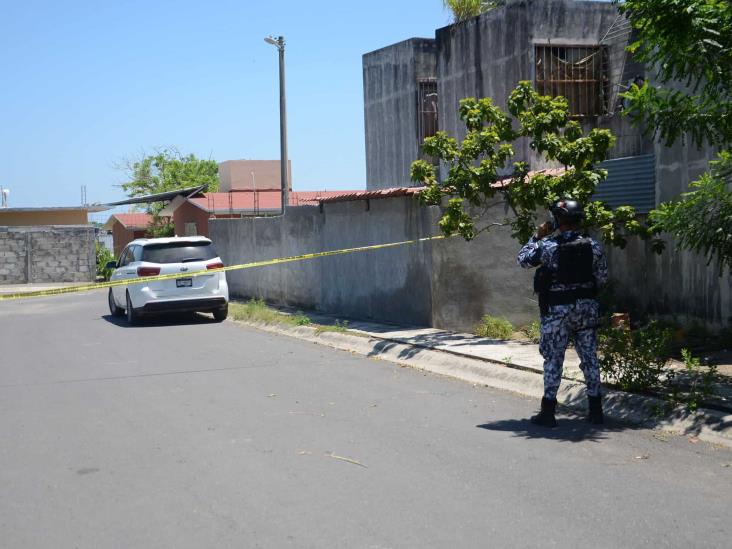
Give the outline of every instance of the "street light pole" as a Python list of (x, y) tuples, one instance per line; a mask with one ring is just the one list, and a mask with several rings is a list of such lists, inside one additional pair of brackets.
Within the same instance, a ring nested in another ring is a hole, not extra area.
[(270, 36), (265, 38), (265, 42), (276, 46), (279, 53), (279, 74), (280, 96), (280, 121), (281, 173), (282, 213), (285, 214), (285, 208), (289, 203), (288, 162), (287, 137), (286, 102), (285, 81), (285, 66), (284, 62), (285, 44), (285, 40), (283, 36), (275, 38)]

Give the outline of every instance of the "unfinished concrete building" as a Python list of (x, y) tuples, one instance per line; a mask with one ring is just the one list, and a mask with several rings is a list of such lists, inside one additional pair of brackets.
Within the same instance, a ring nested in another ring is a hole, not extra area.
[[(632, 38), (630, 25), (611, 2), (562, 0), (508, 0), (504, 5), (472, 19), (436, 30), (435, 38), (414, 38), (363, 55), (363, 64), (367, 189), (372, 190), (413, 185), (408, 176), (411, 162), (424, 156), (419, 145), (439, 129), (460, 140), (466, 131), (458, 116), (459, 101), (466, 97), (491, 97), (497, 105), (504, 107), (509, 94), (519, 81), (530, 80), (541, 93), (567, 96), (571, 113), (587, 130), (593, 127), (609, 128), (618, 140), (605, 164), (609, 178), (599, 186), (595, 197), (613, 206), (629, 204), (642, 214), (682, 193), (706, 169), (713, 153), (710, 147), (700, 149), (681, 143), (667, 148), (622, 116), (623, 102), (620, 93), (634, 82), (655, 81), (655, 75), (633, 59), (625, 50)], [(645, 242), (632, 240), (626, 250), (609, 250), (619, 302), (637, 311), (698, 319), (721, 327), (732, 322), (732, 278), (728, 273), (720, 277), (718, 270), (696, 254), (675, 251), (669, 241), (669, 252), (656, 257)], [(548, 167), (525, 143), (515, 144), (516, 160), (527, 161), (533, 170)]]
[[(522, 80), (532, 81), (541, 93), (567, 96), (572, 115), (586, 127), (607, 127), (617, 136), (617, 143), (611, 154), (611, 159), (645, 157), (608, 163), (612, 178), (602, 190), (602, 198), (612, 201), (618, 193), (635, 195), (631, 203), (647, 211), (654, 203), (653, 141), (642, 138), (641, 131), (617, 114), (623, 105), (618, 93), (631, 82), (645, 78), (643, 66), (634, 62), (624, 51), (631, 34), (627, 21), (618, 14), (616, 6), (602, 2), (578, 2), (571, 0), (513, 0), (502, 7), (462, 23), (438, 29), (434, 39), (415, 38), (363, 55), (366, 142), (367, 186), (368, 190), (411, 185), (408, 168), (415, 159), (425, 157), (421, 150), (423, 139), (440, 129), (457, 138), (465, 137), (465, 128), (458, 116), (459, 101), (466, 97), (491, 97), (497, 105), (504, 106), (511, 91)], [(516, 159), (528, 161), (533, 169), (545, 168), (545, 163), (522, 142), (517, 145)], [(644, 187), (625, 185), (629, 177), (644, 180)]]

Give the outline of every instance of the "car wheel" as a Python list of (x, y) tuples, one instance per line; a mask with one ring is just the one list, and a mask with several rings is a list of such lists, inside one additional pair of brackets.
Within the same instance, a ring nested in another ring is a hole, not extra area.
[(222, 307), (213, 311), (213, 316), (216, 321), (219, 322), (225, 321), (228, 315), (228, 304), (227, 304)]
[(119, 317), (123, 315), (124, 309), (117, 306), (113, 296), (112, 288), (109, 288), (108, 298), (108, 302), (109, 308), (111, 315), (115, 317)]
[(126, 294), (126, 318), (129, 325), (134, 325), (138, 320), (139, 316), (134, 310), (129, 293), (128, 291)]

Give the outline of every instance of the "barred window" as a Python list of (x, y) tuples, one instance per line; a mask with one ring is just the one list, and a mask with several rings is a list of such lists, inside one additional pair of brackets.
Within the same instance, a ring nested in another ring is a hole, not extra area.
[(606, 49), (600, 46), (568, 46), (542, 45), (536, 47), (535, 79), (537, 90), (541, 95), (562, 96), (567, 98), (571, 116), (584, 117), (599, 116), (606, 113), (606, 86), (605, 63)]
[(420, 148), (425, 138), (435, 135), (438, 130), (438, 101), (437, 84), (436, 80), (424, 80), (418, 82), (418, 136)]

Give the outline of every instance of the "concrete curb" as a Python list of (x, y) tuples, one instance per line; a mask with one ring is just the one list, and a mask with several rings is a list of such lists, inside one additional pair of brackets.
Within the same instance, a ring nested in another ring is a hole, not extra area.
[[(353, 332), (322, 331), (310, 326), (288, 326), (235, 321), (247, 326), (271, 333), (288, 336), (313, 343), (369, 357), (388, 361), (420, 370), (519, 394), (523, 396), (540, 399), (543, 393), (543, 375), (535, 370), (509, 363), (465, 356), (465, 355), (370, 335), (357, 335)], [(707, 442), (732, 447), (732, 415), (709, 409), (702, 409), (690, 414), (682, 406), (673, 410), (666, 416), (659, 418), (657, 411), (663, 409), (664, 400), (613, 390), (605, 390), (604, 407), (606, 417), (622, 422), (652, 428), (658, 428), (680, 435), (692, 435)], [(564, 378), (557, 398), (559, 403), (580, 413), (586, 413), (586, 404), (583, 382)]]

